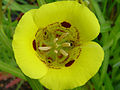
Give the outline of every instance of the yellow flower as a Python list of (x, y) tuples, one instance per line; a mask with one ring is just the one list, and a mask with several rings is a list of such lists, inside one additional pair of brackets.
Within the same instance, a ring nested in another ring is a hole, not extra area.
[(90, 78), (96, 74), (100, 67), (102, 63), (104, 56), (104, 52), (100, 45), (95, 42), (91, 41), (97, 37), (100, 31), (100, 26), (97, 19), (93, 13), (85, 6), (80, 4), (75, 1), (60, 1), (52, 3), (43, 5), (38, 9), (33, 9), (25, 13), (16, 28), (13, 40), (13, 48), (16, 60), (17, 63), (24, 74), (32, 78), (37, 79), (46, 87), (50, 89), (56, 90), (67, 89), (71, 89), (85, 84)]

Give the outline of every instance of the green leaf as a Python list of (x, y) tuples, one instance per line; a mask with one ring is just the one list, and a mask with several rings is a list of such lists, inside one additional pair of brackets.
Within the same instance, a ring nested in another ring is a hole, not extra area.
[(44, 88), (43, 87), (37, 79), (32, 79), (26, 76), (26, 78), (28, 82), (32, 88), (32, 90), (44, 90)]
[(119, 90), (120, 88), (120, 82), (115, 86), (115, 90)]
[(0, 39), (3, 44), (11, 51), (12, 51), (12, 47), (10, 39), (8, 38), (4, 32), (4, 31), (1, 27), (0, 30)]
[(112, 87), (112, 82), (107, 73), (106, 73), (105, 77), (106, 75), (105, 79), (104, 84), (105, 82), (105, 90), (114, 90), (113, 85)]
[(105, 53), (105, 58), (103, 62), (103, 64), (101, 68), (101, 75), (100, 80), (98, 84), (99, 87), (102, 85), (106, 75), (109, 62), (109, 50), (106, 50)]
[(5, 72), (11, 73), (13, 75), (22, 79), (26, 80), (26, 78), (22, 72), (21, 71), (21, 70), (8, 64), (3, 62), (3, 61), (0, 60), (0, 70), (4, 71)]
[[(14, 11), (20, 11), (24, 13), (31, 9), (34, 9), (39, 7), (34, 5), (24, 4), (23, 5), (16, 3), (18, 2), (13, 1), (11, 5), (8, 7), (10, 8)], [(8, 1), (6, 0), (3, 2), (8, 3)], [(3, 6), (3, 10), (5, 7), (6, 6)]]

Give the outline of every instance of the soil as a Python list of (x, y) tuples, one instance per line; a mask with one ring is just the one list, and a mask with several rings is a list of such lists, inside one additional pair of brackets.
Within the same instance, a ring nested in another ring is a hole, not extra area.
[[(9, 83), (10, 83), (10, 81), (14, 79), (11, 78), (9, 79), (0, 81), (0, 90), (16, 90), (18, 84), (15, 85), (11, 87), (7, 88), (4, 87)], [(28, 83), (26, 82), (24, 82), (20, 88), (19, 90), (32, 90), (32, 89)]]

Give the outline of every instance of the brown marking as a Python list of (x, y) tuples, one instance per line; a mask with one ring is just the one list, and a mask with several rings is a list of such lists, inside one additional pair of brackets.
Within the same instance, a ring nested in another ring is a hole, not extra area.
[(37, 41), (33, 40), (33, 47), (36, 52), (36, 42)]
[(55, 22), (55, 23), (50, 24), (47, 26), (53, 26), (51, 25), (59, 24), (59, 22)]
[[(48, 59), (48, 63), (52, 63), (53, 59), (50, 57), (46, 58)], [(51, 60), (52, 60), (52, 61), (51, 62)]]
[(68, 28), (72, 27), (71, 26), (71, 24), (65, 21), (61, 23), (62, 26)]
[(61, 54), (57, 57), (60, 59), (64, 56)]
[(72, 65), (75, 61), (76, 60), (71, 60), (73, 61), (69, 61), (69, 62), (65, 64), (65, 67), (68, 67)]
[(80, 47), (79, 53), (77, 57), (77, 60), (80, 55), (81, 49)]
[(47, 46), (43, 43), (42, 46), (43, 47)]
[(51, 63), (51, 61), (48, 61), (48, 63)]
[(75, 45), (75, 41), (70, 40), (71, 43), (69, 44), (74, 47)]
[(56, 33), (56, 38), (61, 36), (57, 34)]
[(47, 58), (53, 61), (54, 60), (50, 57)]
[(64, 62), (69, 58), (69, 54), (66, 59), (65, 58)]
[(56, 29), (56, 31), (65, 32), (65, 31), (60, 29)]
[(46, 64), (46, 62), (42, 60), (41, 61)]
[(38, 41), (37, 43), (38, 47), (37, 45), (38, 48), (40, 44)]
[(77, 28), (75, 27), (74, 27), (76, 31), (77, 35), (77, 38), (79, 41), (80, 37), (79, 32)]
[(43, 33), (46, 35), (47, 33), (48, 32)]
[(73, 46), (73, 43), (70, 43), (70, 46)]
[(41, 29), (38, 29), (35, 35), (35, 37), (36, 37), (38, 33)]
[(60, 64), (65, 62), (66, 60), (67, 62), (68, 57), (69, 59), (69, 54), (64, 60), (64, 61), (60, 62)]
[(58, 69), (62, 69), (59, 67), (48, 66), (49, 68)]

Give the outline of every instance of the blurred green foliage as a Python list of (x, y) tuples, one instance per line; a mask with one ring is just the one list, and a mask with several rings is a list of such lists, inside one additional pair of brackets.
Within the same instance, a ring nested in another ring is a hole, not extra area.
[[(120, 0), (89, 0), (90, 4), (88, 6), (96, 15), (99, 20), (99, 22), (101, 26), (101, 32), (99, 36), (94, 40), (97, 42), (102, 46), (105, 52), (105, 56), (104, 61), (98, 73), (90, 80), (84, 86), (73, 89), (74, 90), (116, 90), (120, 90)], [(3, 0), (2, 2), (0, 2), (2, 5), (1, 10), (2, 8), (2, 19), (0, 22), (2, 22), (2, 24), (0, 24), (0, 70), (3, 71), (10, 73), (17, 77), (27, 80), (33, 89), (34, 90), (38, 90), (39, 87), (41, 89), (39, 90), (44, 90), (43, 86), (36, 80), (31, 79), (25, 76), (20, 70), (17, 65), (15, 61), (14, 55), (13, 53), (11, 44), (15, 28), (21, 16), (27, 11), (31, 9), (38, 8), (43, 4), (57, 1), (55, 0)], [(18, 86), (20, 87), (19, 83)]]

